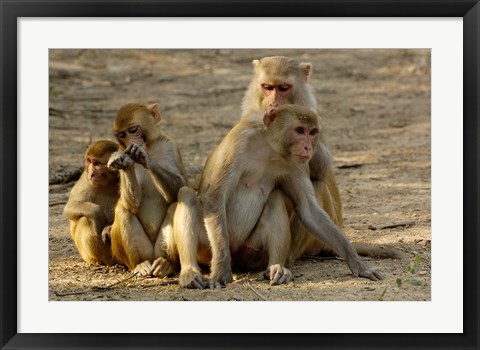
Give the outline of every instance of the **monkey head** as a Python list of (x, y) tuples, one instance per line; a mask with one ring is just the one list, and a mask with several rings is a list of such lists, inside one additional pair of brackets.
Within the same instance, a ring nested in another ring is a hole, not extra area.
[(295, 103), (297, 90), (303, 90), (303, 85), (307, 82), (311, 68), (311, 64), (307, 63), (298, 63), (293, 60), (286, 57), (278, 56), (266, 57), (259, 60), (253, 60), (253, 64), (255, 71), (254, 83), (258, 90), (257, 96), (259, 96), (262, 110), (269, 110), (285, 104), (291, 104)]
[(89, 146), (85, 154), (85, 169), (89, 183), (94, 187), (98, 188), (105, 187), (109, 187), (118, 183), (118, 173), (107, 168), (107, 163), (112, 153), (118, 150), (118, 145), (112, 141), (104, 140), (93, 142), (90, 146)]
[(121, 150), (123, 150), (132, 144), (148, 148), (152, 141), (157, 139), (160, 131), (158, 125), (161, 119), (159, 111), (158, 104), (146, 105), (135, 103), (130, 103), (123, 106), (119, 109), (113, 122), (113, 131), (118, 142), (119, 142)]
[(317, 114), (302, 106), (286, 104), (277, 108), (273, 109), (265, 114), (263, 118), (264, 125), (266, 126), (266, 133), (267, 139), (272, 149), (287, 159), (299, 163), (307, 163), (312, 157), (316, 148), (319, 135), (319, 118)]

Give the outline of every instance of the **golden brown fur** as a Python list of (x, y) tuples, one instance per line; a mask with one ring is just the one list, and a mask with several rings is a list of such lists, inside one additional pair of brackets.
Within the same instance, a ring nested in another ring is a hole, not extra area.
[(118, 188), (119, 182), (118, 175), (107, 168), (107, 163), (110, 155), (118, 149), (118, 144), (103, 139), (90, 145), (85, 154), (85, 168), (80, 178), (71, 190), (68, 201), (64, 209), (64, 214), (70, 221), (70, 233), (83, 260), (90, 264), (100, 264), (111, 265), (113, 261), (108, 236), (109, 225), (113, 223), (115, 205), (119, 196)]
[[(203, 171), (197, 196), (193, 190), (184, 187), (179, 194), (179, 202), (175, 215), (174, 230), (193, 232), (198, 241), (197, 256), (200, 263), (211, 263), (210, 286), (215, 288), (232, 282), (231, 265), (249, 269), (266, 268), (265, 275), (274, 284), (288, 283), (293, 276), (286, 266), (292, 236), (289, 227), (289, 213), (293, 208), (296, 214), (315, 236), (334, 248), (345, 260), (354, 274), (376, 280), (384, 277), (377, 271), (368, 269), (361, 261), (355, 251), (316, 202), (307, 164), (319, 146), (318, 139), (319, 129), (317, 115), (304, 107), (285, 105), (252, 120), (241, 120), (227, 135), (209, 157)], [(185, 224), (176, 225), (177, 221)]]
[[(157, 104), (147, 106), (133, 102), (120, 108), (113, 122), (113, 130), (120, 145), (121, 152), (114, 153), (107, 164), (120, 172), (120, 198), (115, 209), (115, 218), (111, 231), (112, 251), (115, 258), (132, 270), (144, 276), (151, 275), (161, 277), (175, 273), (181, 265), (181, 279), (190, 273), (188, 257), (184, 258), (183, 251), (189, 251), (190, 238), (176, 237), (173, 230), (173, 215), (175, 211), (178, 192), (181, 187), (188, 185), (180, 153), (175, 143), (162, 132), (159, 125), (160, 115)], [(195, 286), (196, 281), (195, 277), (187, 282)]]

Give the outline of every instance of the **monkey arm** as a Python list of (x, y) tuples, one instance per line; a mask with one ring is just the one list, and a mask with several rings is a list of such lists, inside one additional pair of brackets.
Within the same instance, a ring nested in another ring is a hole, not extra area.
[(70, 220), (74, 221), (78, 221), (82, 217), (86, 217), (93, 226), (96, 232), (100, 234), (102, 229), (109, 223), (104, 212), (100, 205), (96, 204), (92, 202), (80, 201), (68, 201), (68, 202), (64, 209), (64, 215)]
[[(199, 199), (202, 205), (205, 226), (210, 243), (212, 251), (210, 286), (214, 287), (227, 284), (233, 280), (231, 270), (231, 259), (226, 207), (230, 192), (235, 188), (240, 178), (241, 172), (241, 166), (233, 161), (239, 157), (228, 157), (232, 150), (226, 150), (224, 146), (226, 144), (221, 144), (217, 149), (209, 158), (203, 172), (201, 182), (199, 193)], [(239, 152), (238, 148), (232, 152)]]
[(330, 153), (324, 144), (320, 141), (319, 141), (316, 148), (315, 152), (312, 158), (309, 162), (310, 176), (311, 181), (324, 181), (325, 177), (328, 170), (331, 166), (331, 157)]
[(148, 168), (151, 174), (155, 184), (157, 188), (162, 194), (165, 198), (168, 203), (172, 203), (176, 201), (179, 189), (187, 184), (186, 183), (180, 171), (176, 169), (172, 170), (154, 161), (150, 161)]
[[(294, 203), (295, 210), (300, 219), (307, 229), (318, 239), (327, 245), (341, 257), (344, 259), (355, 277), (364, 277), (376, 281), (384, 278), (383, 274), (376, 270), (370, 269), (362, 262), (355, 249), (330, 218), (326, 212), (318, 205), (311, 181), (305, 176), (300, 176), (291, 176), (285, 184), (283, 189), (290, 197)], [(299, 191), (303, 188), (306, 191)]]
[(282, 188), (293, 201), (295, 211), (304, 225), (315, 237), (335, 251), (340, 257), (348, 260), (349, 257), (358, 257), (355, 250), (333, 222), (325, 211), (318, 205), (311, 181), (303, 174), (291, 175)]
[(129, 211), (135, 215), (138, 211), (141, 203), (142, 195), (142, 191), (136, 176), (135, 169), (135, 164), (124, 169), (120, 170), (120, 194), (119, 203)]

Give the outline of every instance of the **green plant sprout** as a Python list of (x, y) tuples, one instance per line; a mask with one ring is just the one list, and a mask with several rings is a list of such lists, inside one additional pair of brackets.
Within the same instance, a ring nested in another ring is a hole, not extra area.
[[(414, 273), (418, 272), (421, 258), (419, 254), (417, 253), (414, 258), (407, 267), (407, 271), (404, 273), (402, 277), (396, 279), (396, 290), (391, 300), (395, 300), (402, 287), (406, 284), (410, 284), (415, 286), (419, 286), (424, 285), (422, 281), (414, 277)], [(385, 286), (380, 295), (379, 298), (380, 301), (383, 301), (389, 286)]]

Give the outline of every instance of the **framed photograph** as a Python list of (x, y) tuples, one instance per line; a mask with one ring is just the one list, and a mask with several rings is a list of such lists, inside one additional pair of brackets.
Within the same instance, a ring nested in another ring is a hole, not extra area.
[[(2, 349), (31, 348), (337, 348), (449, 348), (478, 349), (478, 233), (477, 210), (479, 86), (479, 1), (389, 1), (344, 3), (339, 1), (259, 2), (154, 1), (40, 2), (2, 2), (2, 15), (1, 177), (1, 322), (0, 345)], [(190, 183), (198, 181), (206, 158), (239, 119), (248, 101), (245, 92), (263, 56), (286, 56), (299, 63), (313, 88), (325, 139), (333, 157), (333, 172), (338, 182), (344, 210), (343, 232), (359, 252), (364, 248), (366, 264), (385, 273), (385, 280), (378, 282), (353, 278), (344, 260), (326, 260), (310, 254), (290, 266), (294, 282), (274, 287), (254, 273), (234, 273), (234, 282), (220, 290), (180, 290), (177, 278), (139, 278), (120, 266), (87, 266), (70, 237), (68, 222), (63, 213), (72, 186), (83, 170), (83, 153), (94, 140), (115, 139), (110, 124), (120, 106), (130, 102), (159, 103), (161, 127), (179, 146)], [(373, 245), (399, 256), (382, 259), (366, 248)]]

